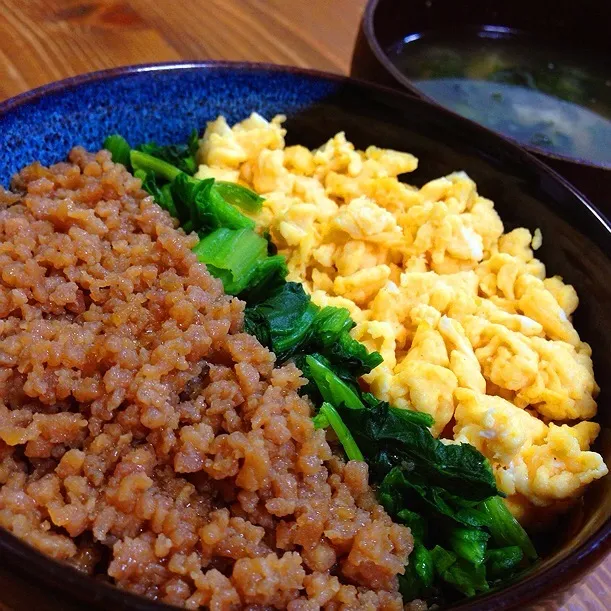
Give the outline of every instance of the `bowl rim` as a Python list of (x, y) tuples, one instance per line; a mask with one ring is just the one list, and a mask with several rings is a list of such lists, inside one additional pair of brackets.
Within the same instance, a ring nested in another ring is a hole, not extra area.
[[(434, 108), (436, 113), (444, 114), (454, 122), (462, 123), (465, 130), (476, 131), (503, 142), (512, 153), (551, 178), (574, 197), (590, 216), (589, 222), (599, 224), (611, 237), (611, 222), (591, 202), (563, 177), (510, 139), (441, 106), (403, 91), (343, 75), (305, 68), (267, 63), (205, 60), (199, 61), (186, 60), (121, 66), (82, 74), (46, 84), (0, 102), (0, 125), (5, 116), (16, 109), (38, 101), (46, 96), (75, 89), (86, 84), (149, 73), (179, 72), (197, 70), (229, 70), (235, 72), (266, 72), (290, 74), (376, 91), (397, 100)], [(611, 517), (586, 540), (558, 563), (546, 567), (537, 575), (527, 575), (509, 584), (505, 588), (462, 601), (450, 608), (454, 611), (486, 611), (490, 609), (508, 609), (540, 598), (552, 592), (560, 592), (579, 579), (601, 562), (611, 550)], [(168, 605), (140, 597), (103, 582), (97, 582), (90, 577), (41, 553), (4, 529), (0, 528), (0, 549), (9, 556), (17, 556), (29, 567), (27, 571), (30, 576), (34, 572), (46, 583), (56, 583), (60, 577), (65, 586), (72, 586), (81, 591), (99, 588), (100, 595), (124, 608), (125, 601), (134, 605), (129, 608), (146, 611), (156, 609), (173, 609)], [(368, 9), (377, 4), (378, 0), (369, 0)], [(14, 565), (7, 563), (9, 569)]]
[[(374, 24), (375, 14), (379, 4), (385, 0), (368, 0), (363, 15), (361, 25), (365, 38), (370, 49), (383, 67), (399, 84), (418, 97), (433, 103), (453, 113), (458, 114), (447, 106), (440, 103), (417, 87), (410, 79), (397, 68), (379, 42)], [(575, 166), (580, 166), (605, 171), (611, 171), (611, 162), (595, 162), (579, 157), (573, 157), (561, 154), (530, 144), (525, 144), (509, 136), (495, 132), (518, 146), (538, 155)], [(481, 125), (479, 122), (463, 117), (467, 120)]]
[(175, 60), (129, 64), (82, 73), (46, 83), (4, 99), (0, 99), (0, 117), (22, 105), (38, 100), (47, 95), (72, 89), (84, 84), (106, 80), (113, 80), (120, 77), (144, 73), (176, 72), (203, 69), (226, 69), (238, 71), (250, 71), (273, 72), (302, 75), (338, 83), (350, 83), (411, 99), (418, 97), (392, 87), (382, 85), (352, 76), (321, 70), (286, 64), (236, 60), (217, 60), (213, 59), (195, 60)]

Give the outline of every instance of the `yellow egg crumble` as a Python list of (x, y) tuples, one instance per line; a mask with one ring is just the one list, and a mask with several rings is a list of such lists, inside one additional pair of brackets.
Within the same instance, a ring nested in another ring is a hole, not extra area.
[(269, 122), (255, 113), (231, 128), (222, 116), (209, 124), (200, 143), (198, 176), (241, 182), (266, 198), (262, 210), (255, 219), (259, 228), (269, 230), (272, 241), (287, 260), (290, 280), (302, 283), (316, 304), (346, 307), (356, 323), (352, 336), (382, 354), (385, 361), (364, 378), (375, 395), (395, 406), (426, 412), (435, 418), (433, 433), (453, 442), (471, 442), (491, 461), (500, 489), (507, 494), (509, 507), (524, 523), (538, 521), (568, 506), (590, 482), (608, 473), (601, 455), (588, 450), (599, 433), (599, 424), (587, 421), (596, 415), (596, 387), (589, 344), (582, 342), (570, 319), (579, 302), (575, 290), (558, 276), (547, 278), (544, 264), (532, 254), (542, 243), (541, 231), (521, 228), (506, 233), (492, 201), (478, 194), (476, 184), (462, 171), (437, 179), (418, 188), (400, 181), (396, 176), (415, 170), (419, 161), (411, 154), (371, 146), (360, 152), (340, 133), (312, 152), (303, 146), (285, 146), (282, 115)]

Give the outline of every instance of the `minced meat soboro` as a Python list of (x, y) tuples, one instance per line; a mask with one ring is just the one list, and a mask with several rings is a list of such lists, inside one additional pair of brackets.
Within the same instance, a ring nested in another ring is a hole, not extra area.
[(367, 465), (357, 462), (344, 463), (333, 455), (322, 430), (314, 431), (310, 403), (296, 393), (305, 382), (293, 364), (274, 369), (274, 355), (241, 330), (243, 303), (223, 294), (222, 286), (190, 252), (198, 238), (176, 229), (174, 221), (142, 191), (140, 183), (104, 151), (92, 155), (77, 147), (70, 153), (70, 162), (46, 168), (34, 163), (13, 179), (12, 192), (0, 192), (0, 525), (43, 552), (93, 575), (103, 575), (120, 587), (151, 598), (193, 609), (285, 608), (292, 609), (403, 609), (397, 583), (413, 544), (408, 528), (394, 523), (377, 503), (367, 480)]

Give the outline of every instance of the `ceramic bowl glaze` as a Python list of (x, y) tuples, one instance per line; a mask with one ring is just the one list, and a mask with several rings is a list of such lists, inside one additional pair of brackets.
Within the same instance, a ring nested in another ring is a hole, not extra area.
[[(539, 38), (560, 41), (563, 46), (576, 50), (589, 49), (605, 57), (611, 57), (611, 1), (583, 0), (579, 3), (565, 0), (553, 3), (528, 0), (514, 0), (510, 2), (483, 0), (470, 0), (466, 3), (453, 0), (368, 0), (353, 55), (351, 72), (353, 76), (408, 91), (417, 96), (428, 99), (393, 63), (387, 54), (387, 49), (406, 36), (451, 28), (476, 30), (484, 26), (492, 26), (529, 33)], [(575, 159), (530, 144), (526, 149), (537, 155), (574, 184), (593, 201), (611, 218), (611, 165)], [(404, 57), (409, 57), (409, 46)]]
[[(549, 275), (558, 274), (575, 286), (582, 300), (574, 321), (583, 338), (592, 345), (597, 378), (602, 387), (599, 420), (604, 428), (598, 448), (611, 465), (611, 308), (611, 228), (595, 208), (560, 178), (524, 151), (489, 131), (425, 101), (346, 78), (297, 69), (260, 65), (217, 63), (192, 63), (125, 68), (91, 74), (41, 88), (0, 104), (0, 183), (7, 185), (13, 173), (36, 159), (45, 164), (63, 160), (72, 146), (81, 145), (96, 151), (108, 133), (119, 132), (135, 143), (153, 139), (163, 144), (186, 138), (192, 128), (202, 129), (207, 121), (222, 113), (233, 123), (255, 110), (268, 117), (280, 112), (287, 115), (288, 141), (316, 147), (340, 130), (360, 148), (370, 144), (410, 151), (420, 158), (420, 168), (409, 177), (416, 185), (456, 170), (465, 170), (477, 183), (480, 192), (494, 201), (508, 231), (516, 226), (541, 229), (545, 240), (537, 255), (546, 263)], [(550, 552), (527, 577), (503, 589), (459, 604), (454, 609), (482, 611), (524, 607), (527, 601), (561, 591), (602, 558), (611, 544), (611, 480), (608, 476), (591, 487), (575, 515), (546, 539)], [(84, 608), (145, 611), (170, 607), (135, 597), (46, 558), (0, 529), (0, 601), (15, 610), (68, 611)]]

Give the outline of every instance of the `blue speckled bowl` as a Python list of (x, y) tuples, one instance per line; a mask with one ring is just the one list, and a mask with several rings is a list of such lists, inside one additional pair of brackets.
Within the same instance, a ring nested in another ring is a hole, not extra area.
[[(592, 344), (597, 378), (602, 385), (599, 419), (603, 427), (599, 448), (611, 465), (611, 306), (611, 225), (564, 181), (524, 151), (491, 132), (427, 102), (350, 79), (303, 70), (262, 65), (219, 63), (183, 63), (125, 68), (81, 76), (44, 87), (0, 103), (0, 183), (8, 185), (12, 174), (35, 159), (47, 164), (63, 160), (72, 146), (80, 144), (95, 151), (108, 133), (121, 132), (133, 144), (152, 139), (165, 143), (185, 139), (192, 128), (202, 129), (206, 122), (223, 113), (231, 123), (255, 111), (269, 117), (280, 112), (288, 115), (288, 141), (314, 147), (342, 129), (359, 148), (370, 144), (410, 151), (420, 158), (420, 167), (409, 179), (417, 184), (455, 170), (466, 170), (477, 183), (481, 193), (494, 200), (508, 230), (519, 225), (543, 230), (544, 242), (538, 254), (548, 267), (548, 274), (559, 274), (576, 287), (582, 301), (574, 321), (583, 338)], [(7, 533), (0, 530), (0, 600), (14, 609), (58, 610), (95, 609), (153, 610), (169, 607), (141, 599), (47, 559)], [(556, 541), (550, 541), (551, 553), (524, 579), (508, 587), (454, 607), (463, 610), (498, 610), (516, 607), (523, 609), (527, 601), (547, 595), (555, 595), (607, 554), (611, 541), (611, 480), (608, 476), (593, 486), (571, 521), (567, 521)]]

